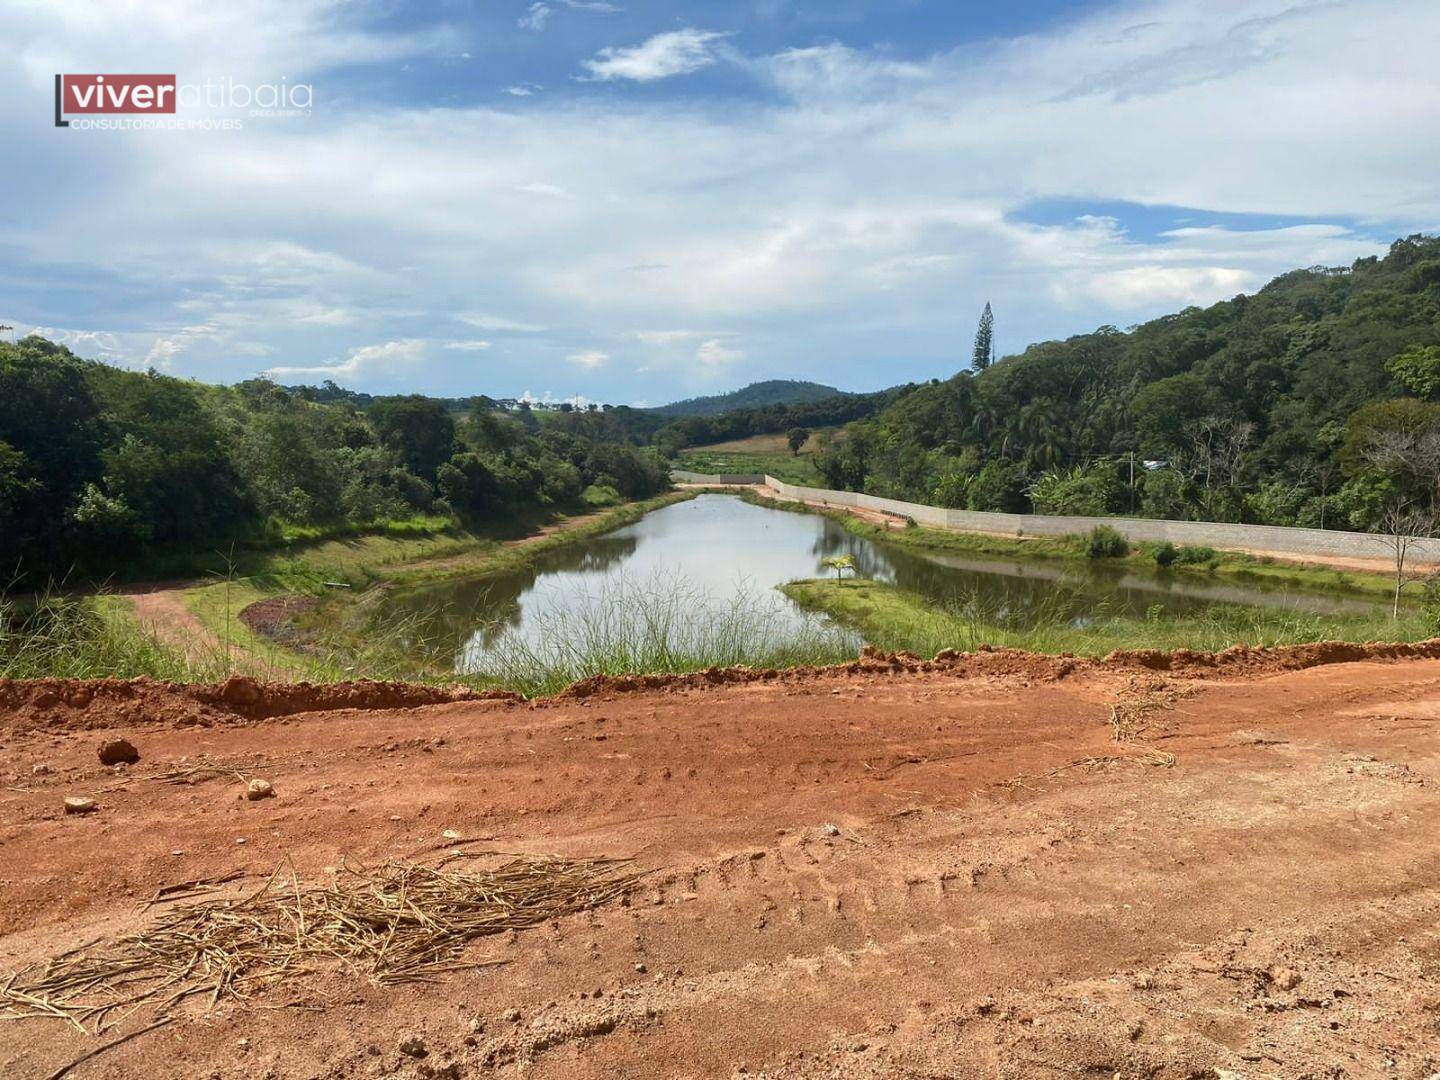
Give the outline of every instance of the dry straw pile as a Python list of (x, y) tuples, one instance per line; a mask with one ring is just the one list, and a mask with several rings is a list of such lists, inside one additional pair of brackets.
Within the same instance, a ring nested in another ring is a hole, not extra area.
[(295, 874), (274, 874), (261, 889), (239, 898), (210, 900), (170, 912), (142, 931), (115, 939), (95, 941), (9, 975), (0, 985), (0, 1020), (52, 1015), (98, 1034), (145, 1005), (161, 1014), (192, 996), (208, 995), (212, 1005), (226, 997), (244, 999), (300, 974), (321, 970), (340, 970), (362, 975), (381, 985), (426, 980), (447, 971), (486, 966), (461, 960), (464, 947), (479, 937), (536, 926), (548, 920), (601, 905), (621, 895), (640, 875), (625, 870), (623, 860), (510, 859), (490, 869), (447, 870), (458, 859), (484, 856), (456, 854), (433, 867), (396, 859), (368, 871), (343, 867), (328, 884), (303, 886)]

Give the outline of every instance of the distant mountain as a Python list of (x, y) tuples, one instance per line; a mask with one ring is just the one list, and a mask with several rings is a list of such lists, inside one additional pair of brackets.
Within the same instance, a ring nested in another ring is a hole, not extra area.
[(714, 416), (735, 410), (781, 404), (790, 405), (808, 403), (846, 395), (846, 393), (830, 386), (808, 381), (786, 380), (770, 380), (754, 383), (725, 394), (692, 398), (656, 408), (651, 411), (664, 415), (677, 417), (694, 416)]

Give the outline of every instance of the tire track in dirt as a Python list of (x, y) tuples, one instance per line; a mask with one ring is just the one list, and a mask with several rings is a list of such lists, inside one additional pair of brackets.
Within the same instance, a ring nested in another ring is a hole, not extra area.
[[(289, 689), (236, 681), (229, 722), (183, 727), (97, 710), (140, 748), (141, 761), (121, 775), (97, 765), (94, 735), (74, 725), (14, 727), (0, 691), (9, 790), (0, 793), (1, 970), (103, 929), (136, 925), (135, 902), (178, 880), (291, 866), (308, 881), (345, 859), (358, 864), (441, 847), (446, 828), (517, 852), (631, 856), (648, 875), (625, 903), (477, 945), (469, 959), (506, 965), (447, 977), (438, 985), (382, 989), (334, 976), (298, 977), (280, 998), (203, 1010), (107, 1054), (108, 1075), (399, 1075), (575, 1077), (846, 1076), (1322, 1076), (1338, 1062), (1349, 1076), (1429, 1077), (1440, 1006), (1440, 871), (1432, 854), (1440, 813), (1440, 660), (1369, 659), (1288, 670), (1289, 654), (1206, 668), (1171, 700), (1174, 675), (1127, 662), (1076, 667), (1060, 678), (1010, 657), (974, 656), (948, 671), (896, 668), (892, 658), (800, 677), (610, 687), (543, 702), (445, 700), (443, 692), (401, 686)], [(1142, 713), (1143, 737), (1175, 758), (1174, 768), (1054, 769), (1115, 751), (1112, 702), (1161, 694), (1171, 707)], [(58, 1025), (0, 1026), (0, 1075), (41, 1076), (88, 1045)], [(224, 775), (194, 786), (150, 781), (180, 763), (236, 764), (275, 781), (276, 798), (250, 804)], [(61, 794), (95, 791), (101, 810), (81, 819), (59, 813)], [(219, 688), (154, 688), (193, 704)], [(422, 1062), (397, 1049), (418, 1032), (430, 1048)]]

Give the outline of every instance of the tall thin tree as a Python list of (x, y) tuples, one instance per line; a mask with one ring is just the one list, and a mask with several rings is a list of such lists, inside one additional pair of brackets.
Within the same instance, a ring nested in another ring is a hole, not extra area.
[(993, 333), (994, 317), (990, 303), (987, 300), (980, 319), (975, 339), (972, 366), (977, 371), (985, 371), (993, 361)]

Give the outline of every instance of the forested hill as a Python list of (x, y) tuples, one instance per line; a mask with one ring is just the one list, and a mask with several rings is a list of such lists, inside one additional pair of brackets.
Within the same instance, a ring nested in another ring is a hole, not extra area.
[[(1386, 508), (1406, 501), (1433, 506), (1437, 463), (1424, 459), (1423, 445), (1440, 444), (1440, 238), (1417, 236), (1395, 242), (1386, 257), (1360, 259), (1350, 267), (1300, 269), (1281, 276), (1255, 294), (1163, 317), (1124, 332), (1108, 326), (1067, 340), (1039, 343), (978, 373), (965, 372), (906, 393), (873, 419), (858, 422), (816, 462), (833, 485), (929, 503), (986, 510), (1117, 513), (1337, 527), (1374, 526)], [(1379, 462), (1374, 448), (1387, 440), (1408, 444), (1412, 461)]]
[(453, 520), (484, 527), (548, 509), (595, 506), (648, 496), (668, 486), (668, 468), (655, 452), (639, 446), (621, 411), (549, 415), (544, 425), (526, 409), (506, 416), (481, 397), (468, 415), (455, 415), (456, 401), (415, 396), (379, 397), (330, 394), (331, 403), (316, 400), (310, 387), (292, 391), (260, 378), (227, 387), (126, 370), (77, 357), (61, 345), (34, 336), (0, 346), (0, 571), (0, 588), (35, 586), (53, 578), (188, 572), (189, 562), (238, 545), (268, 546), (294, 539), (379, 529), (409, 531), (442, 528)]
[(727, 394), (692, 398), (656, 408), (654, 412), (673, 417), (698, 416), (714, 416), (734, 410), (756, 408), (778, 404), (785, 405), (802, 404), (841, 396), (845, 393), (833, 387), (807, 381), (785, 380), (770, 380), (753, 383)]

